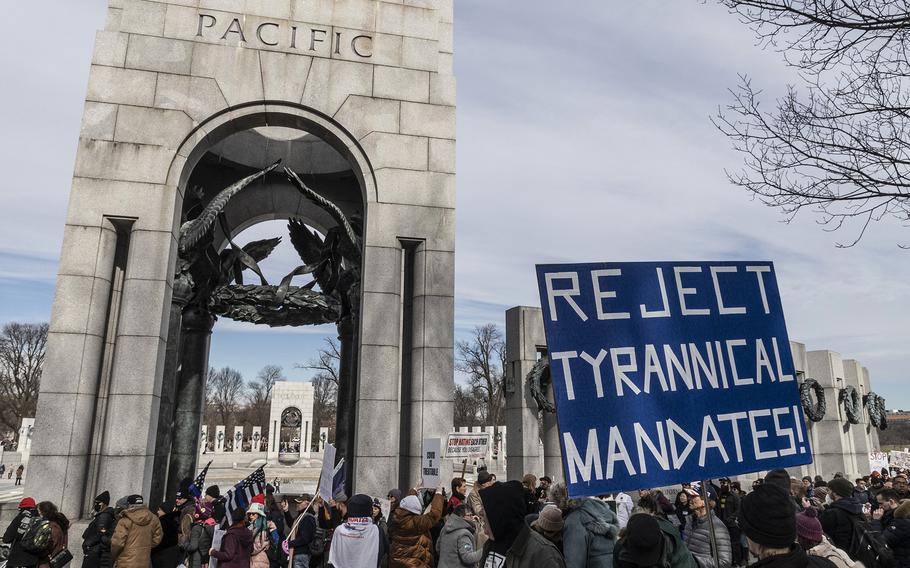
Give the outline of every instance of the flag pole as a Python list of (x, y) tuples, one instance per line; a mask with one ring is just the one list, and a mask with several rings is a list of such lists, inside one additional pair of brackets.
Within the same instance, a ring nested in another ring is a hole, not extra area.
[(710, 506), (709, 495), (707, 489), (708, 480), (703, 480), (701, 483), (701, 491), (702, 497), (706, 510), (711, 545), (711, 549), (715, 568), (720, 566), (715, 528), (712, 516), (712, 510)]

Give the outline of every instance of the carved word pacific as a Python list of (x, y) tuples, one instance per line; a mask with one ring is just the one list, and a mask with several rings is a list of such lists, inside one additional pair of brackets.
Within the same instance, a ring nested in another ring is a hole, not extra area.
[(266, 21), (254, 25), (246, 24), (239, 18), (219, 18), (211, 14), (199, 13), (196, 37), (212, 40), (238, 40), (243, 43), (257, 42), (263, 46), (311, 52), (315, 55), (326, 57), (351, 53), (359, 58), (368, 59), (373, 56), (373, 37), (357, 31), (337, 29), (284, 22)]

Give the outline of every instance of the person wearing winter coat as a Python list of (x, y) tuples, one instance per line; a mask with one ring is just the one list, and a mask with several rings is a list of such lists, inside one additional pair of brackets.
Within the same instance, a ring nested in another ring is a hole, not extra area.
[(809, 555), (824, 558), (830, 561), (838, 568), (856, 568), (856, 563), (850, 558), (846, 552), (834, 546), (825, 536), (818, 518), (818, 511), (814, 508), (810, 507), (796, 515), (797, 542)]
[(851, 482), (843, 478), (835, 478), (828, 485), (831, 502), (827, 508), (821, 513), (819, 519), (824, 532), (829, 538), (834, 546), (843, 550), (849, 551), (854, 531), (853, 527), (855, 522), (866, 524), (863, 512), (863, 505), (853, 495), (854, 487)]
[(894, 552), (895, 560), (898, 568), (910, 568), (910, 500), (904, 500), (894, 511), (893, 519), (889, 525), (885, 528), (882, 534), (885, 541)]
[(347, 514), (343, 522), (334, 530), (329, 552), (329, 565), (338, 568), (376, 568), (387, 554), (389, 543), (371, 517), (373, 501), (370, 497), (364, 494), (356, 494), (347, 501)]
[(542, 535), (555, 546), (562, 554), (563, 550), (563, 535), (564, 521), (561, 510), (555, 505), (551, 504), (544, 506), (537, 518), (530, 525), (532, 529)]
[(298, 514), (291, 525), (287, 539), (290, 568), (307, 568), (311, 562), (309, 547), (314, 538), (318, 524), (317, 517), (320, 513), (320, 499), (313, 502), (311, 495), (305, 494), (296, 499), (298, 510)]
[(241, 507), (232, 513), (234, 522), (227, 530), (223, 537), (220, 551), (213, 548), (209, 551), (210, 558), (217, 558), (219, 568), (250, 568), (253, 545), (253, 535), (246, 525), (246, 513)]
[(578, 500), (569, 500), (566, 505), (563, 533), (563, 551), (567, 568), (611, 568), (613, 548), (619, 532), (618, 518), (606, 503), (598, 499), (587, 498)]
[(144, 505), (144, 501), (142, 495), (131, 495), (126, 500), (126, 508), (121, 513), (111, 540), (111, 558), (117, 568), (150, 568), (151, 550), (161, 542), (163, 535), (161, 524), (157, 516)]
[(453, 508), (442, 529), (436, 545), (438, 559), (437, 568), (463, 568), (475, 566), (483, 554), (483, 549), (475, 550), (475, 526), (473, 522), (473, 515), (469, 513), (465, 504), (459, 504)]
[(158, 545), (151, 550), (151, 563), (153, 568), (176, 568), (183, 556), (183, 550), (180, 545), (181, 540), (180, 533), (180, 522), (181, 508), (170, 503), (164, 502), (156, 510), (162, 530), (162, 539)]
[(8, 568), (20, 568), (37, 566), (40, 558), (22, 549), (21, 540), (31, 524), (32, 519), (39, 516), (36, 503), (32, 497), (21, 498), (18, 508), (18, 512), (6, 530), (2, 539), (3, 543), (10, 546), (7, 564)]
[[(701, 568), (730, 568), (732, 564), (732, 549), (729, 534), (722, 521), (711, 511), (707, 507), (701, 495), (693, 489), (686, 489), (688, 495), (690, 507), (693, 513), (690, 527), (685, 534), (686, 545)], [(719, 565), (716, 564), (711, 543), (711, 528), (708, 523), (713, 524), (717, 547), (717, 556)]]
[(217, 522), (213, 519), (214, 509), (212, 503), (201, 501), (196, 504), (193, 524), (191, 528), (189, 541), (183, 546), (186, 554), (186, 562), (187, 568), (199, 568), (207, 564)]
[(766, 483), (759, 486), (743, 498), (740, 506), (739, 525), (747, 540), (750, 553), (759, 559), (749, 568), (836, 568), (832, 561), (820, 556), (808, 555), (800, 545), (796, 543), (797, 533), (796, 507), (788, 491), (775, 484)]
[(40, 516), (49, 522), (51, 529), (51, 538), (47, 549), (44, 554), (39, 557), (38, 568), (50, 568), (50, 559), (68, 547), (68, 537), (69, 521), (57, 508), (52, 502), (46, 501), (38, 503), (37, 508)]
[(696, 561), (684, 543), (677, 529), (669, 520), (646, 513), (636, 513), (631, 516), (622, 538), (618, 540), (613, 552), (614, 568), (697, 568)]
[(477, 473), (476, 481), (473, 488), (466, 501), (469, 510), (473, 513), (475, 520), (475, 549), (482, 550), (488, 537), (484, 528), (485, 518), (483, 512), (483, 506), (479, 491), (491, 485), (495, 482), (491, 474), (486, 470), (482, 470)]
[(248, 528), (251, 532), (253, 536), (253, 540), (250, 564), (251, 568), (270, 568), (270, 563), (268, 556), (268, 551), (272, 543), (271, 531), (268, 528), (265, 509), (262, 503), (254, 502), (250, 506), (247, 512)]
[(552, 543), (524, 523), (527, 507), (524, 488), (519, 481), (510, 481), (502, 483), (495, 483), (479, 492), (483, 502), (485, 522), (490, 538), (485, 544), (480, 566), (503, 568), (565, 568), (563, 557)]
[[(732, 490), (731, 480), (727, 478), (720, 479), (721, 485), (717, 505), (717, 514), (727, 529), (732, 544), (740, 541), (740, 531), (737, 521), (737, 517), (741, 500), (738, 494)], [(741, 554), (742, 550), (740, 546), (734, 545), (732, 548), (732, 561), (734, 565), (740, 565), (744, 560)]]
[(430, 530), (442, 519), (444, 501), (443, 496), (444, 488), (439, 486), (431, 502), (429, 512), (425, 514), (419, 497), (415, 495), (408, 495), (392, 513), (389, 525), (390, 553), (389, 568), (431, 568), (433, 564), (433, 543)]
[(110, 494), (106, 490), (95, 498), (93, 508), (93, 519), (82, 535), (83, 541), (82, 548), (84, 555), (82, 564), (83, 568), (112, 568), (110, 546), (116, 520), (114, 512), (110, 507)]

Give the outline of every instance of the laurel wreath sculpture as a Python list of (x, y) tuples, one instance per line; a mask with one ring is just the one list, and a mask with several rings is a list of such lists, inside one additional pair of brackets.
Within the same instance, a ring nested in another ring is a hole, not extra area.
[(840, 390), (839, 395), (839, 402), (843, 404), (847, 419), (850, 424), (858, 424), (861, 418), (861, 409), (862, 409), (860, 397), (855, 388), (850, 385)]
[(886, 413), (885, 399), (876, 393), (871, 392), (863, 397), (863, 403), (872, 425), (880, 430), (884, 430), (888, 428)]
[(555, 413), (555, 407), (547, 398), (546, 394), (547, 390), (551, 385), (551, 379), (550, 368), (548, 358), (542, 357), (534, 366), (527, 376), (526, 380), (531, 394), (541, 411), (549, 413)]
[[(826, 413), (826, 404), (824, 396), (824, 388), (814, 379), (806, 379), (799, 387), (801, 404), (808, 418), (813, 422), (818, 422), (822, 420)], [(812, 403), (811, 393), (815, 393), (816, 402)]]

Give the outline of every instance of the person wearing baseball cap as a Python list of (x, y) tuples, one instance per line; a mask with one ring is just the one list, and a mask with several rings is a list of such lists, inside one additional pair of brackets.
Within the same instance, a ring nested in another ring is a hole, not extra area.
[(162, 541), (163, 531), (159, 518), (146, 506), (141, 495), (136, 494), (126, 497), (126, 508), (121, 514), (111, 539), (111, 560), (119, 568), (148, 568), (150, 564), (151, 551)]
[(32, 519), (39, 516), (35, 500), (30, 497), (25, 497), (20, 500), (18, 507), (18, 512), (4, 533), (2, 540), (5, 545), (10, 545), (10, 551), (6, 566), (15, 567), (26, 567), (37, 566), (40, 558), (25, 551), (21, 546), (21, 540), (31, 523)]
[[(693, 515), (691, 528), (685, 532), (686, 544), (701, 568), (730, 568), (732, 561), (732, 549), (729, 534), (723, 522), (709, 509), (700, 492), (692, 488), (685, 489), (689, 499), (689, 505)], [(713, 523), (717, 547), (717, 556), (721, 565), (715, 565), (711, 541), (711, 528), (707, 523)]]
[(110, 568), (112, 564), (110, 556), (110, 538), (113, 533), (116, 520), (114, 512), (110, 507), (110, 495), (107, 490), (95, 497), (93, 511), (93, 518), (83, 535), (83, 551), (85, 555), (82, 564), (83, 568)]
[(829, 493), (827, 498), (828, 506), (821, 514), (819, 518), (824, 531), (829, 537), (833, 545), (843, 550), (850, 550), (854, 531), (854, 523), (860, 523), (865, 524), (864, 512), (862, 503), (854, 497), (854, 485), (848, 479), (841, 477), (836, 477), (828, 483)]

